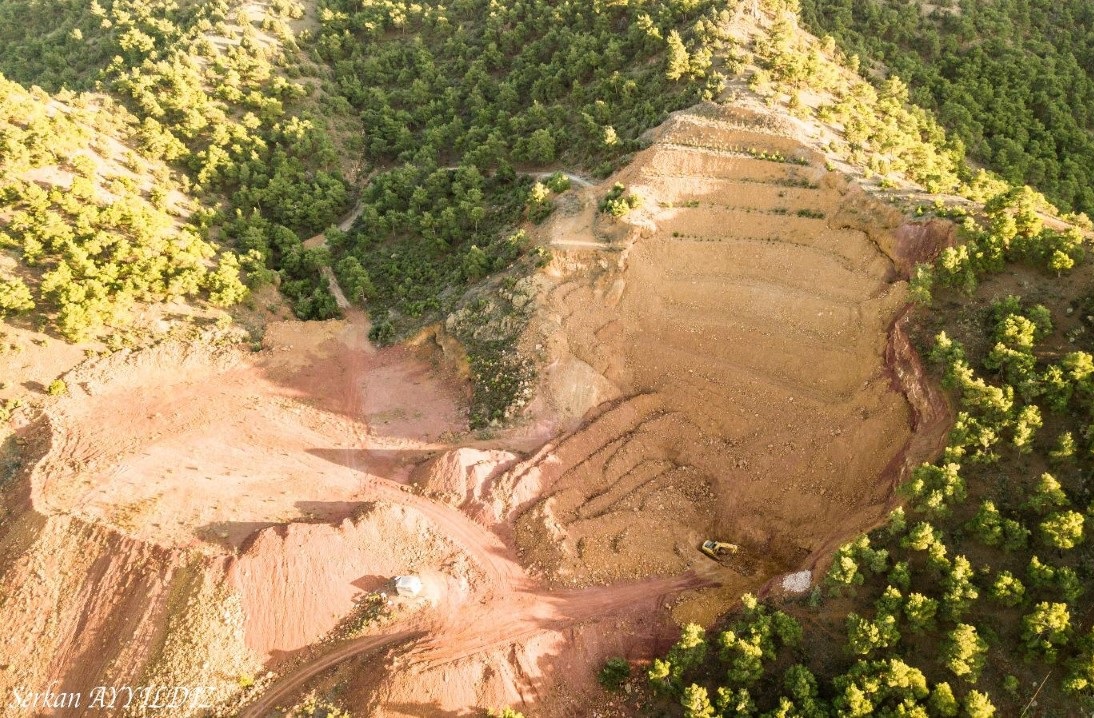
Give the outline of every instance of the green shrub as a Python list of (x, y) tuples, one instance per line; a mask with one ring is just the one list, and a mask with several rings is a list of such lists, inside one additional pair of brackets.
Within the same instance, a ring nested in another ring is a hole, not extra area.
[(641, 203), (640, 198), (632, 193), (628, 194), (624, 185), (620, 183), (616, 183), (606, 196), (602, 199), (599, 205), (599, 210), (616, 218), (620, 218), (624, 216), (633, 209), (637, 208)]
[(631, 671), (630, 663), (626, 659), (619, 657), (614, 657), (607, 660), (598, 675), (598, 680), (601, 686), (608, 690), (618, 690), (626, 680), (630, 677)]

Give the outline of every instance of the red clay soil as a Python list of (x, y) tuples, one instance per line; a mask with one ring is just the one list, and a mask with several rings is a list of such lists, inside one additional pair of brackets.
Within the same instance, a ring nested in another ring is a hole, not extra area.
[[(337, 322), (272, 324), (258, 353), (239, 347), (170, 344), (93, 361), (65, 377), (72, 392), (48, 405), (25, 450), (32, 464), (6, 497), (8, 513), (0, 525), (1, 689), (85, 690), (98, 685), (212, 685), (223, 713), (263, 716), (314, 689), (334, 689), (354, 716), (453, 716), (508, 704), (539, 716), (589, 715), (597, 664), (611, 654), (640, 659), (665, 648), (677, 630), (670, 619), (708, 622), (740, 597), (785, 571), (814, 566), (836, 543), (880, 520), (904, 471), (935, 451), (949, 419), (944, 400), (927, 381), (904, 332), (907, 267), (945, 241), (944, 226), (901, 228), (899, 218), (821, 167), (813, 154), (749, 116), (705, 110), (677, 115), (628, 169), (602, 186), (574, 189), (546, 230), (557, 259), (538, 279), (542, 289), (528, 342), (549, 354), (531, 426), (566, 429), (526, 455), (528, 430), (482, 443), (465, 434), (464, 387), (410, 348), (372, 349), (362, 314)], [(360, 598), (407, 572), (421, 576), (427, 588), (416, 606), (350, 640), (335, 635)], [(644, 208), (618, 224), (596, 214), (595, 203), (616, 179), (644, 197)], [(698, 554), (696, 545), (708, 536), (742, 544), (740, 561), (721, 567)], [(756, 160), (756, 149), (803, 159), (804, 164)]]
[(140, 352), (115, 354), (65, 376), (72, 392), (49, 406), (41, 423), (27, 432), (39, 440), (26, 454), (41, 457), (20, 483), (23, 497), (9, 496), (13, 516), (0, 528), (5, 589), (0, 614), (12, 628), (1, 640), (9, 668), (0, 675), (1, 688), (43, 689), (56, 679), (68, 691), (153, 679), (220, 685), (220, 698), (239, 691), (238, 677), (259, 671), (264, 663), (317, 641), (354, 608), (354, 598), (395, 574), (430, 569), (450, 559), (452, 541), (409, 504), (430, 503), (408, 494), (403, 483), (417, 463), (448, 446), (437, 439), (461, 431), (460, 391), (437, 378), (429, 363), (400, 348), (375, 353), (365, 340), (367, 326), (361, 315), (347, 322), (272, 324), (263, 351), (171, 344)]

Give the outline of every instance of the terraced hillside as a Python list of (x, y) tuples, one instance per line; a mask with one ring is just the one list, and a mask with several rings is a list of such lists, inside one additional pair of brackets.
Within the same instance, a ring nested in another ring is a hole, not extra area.
[[(639, 575), (676, 573), (701, 560), (695, 546), (707, 536), (740, 544), (746, 549), (734, 576), (719, 576), (731, 594), (803, 563), (830, 542), (878, 519), (906, 462), (921, 460), (936, 442), (946, 409), (922, 383), (894, 325), (908, 294), (893, 258), (898, 217), (822, 167), (814, 155), (757, 116), (706, 107), (677, 116), (661, 128), (651, 145), (616, 179), (644, 199), (618, 228), (587, 200), (585, 209), (557, 219), (552, 228), (556, 251), (566, 252), (545, 302), (542, 330), (554, 356), (545, 383), (555, 403), (576, 418), (587, 409), (594, 416), (518, 470), (515, 482), (536, 480), (546, 492), (518, 521), (518, 539), (532, 565), (563, 581), (598, 582)], [(574, 401), (574, 385), (601, 387)]]

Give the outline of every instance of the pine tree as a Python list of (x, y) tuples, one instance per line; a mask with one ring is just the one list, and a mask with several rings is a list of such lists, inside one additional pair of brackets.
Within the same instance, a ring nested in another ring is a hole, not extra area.
[(938, 608), (938, 602), (920, 593), (910, 593), (907, 598), (904, 607), (904, 612), (910, 626), (916, 631), (921, 631), (932, 625)]
[(716, 712), (710, 702), (706, 688), (695, 684), (692, 684), (685, 688), (680, 702), (684, 710), (684, 718), (714, 718)]
[(1023, 601), (1025, 593), (1025, 588), (1021, 581), (1009, 571), (1005, 570), (998, 574), (990, 589), (990, 594), (993, 599), (1006, 606), (1015, 607)]
[(1052, 513), (1041, 522), (1040, 527), (1041, 537), (1045, 544), (1061, 550), (1070, 550), (1082, 542), (1084, 537), (1084, 516), (1077, 511), (1065, 511)]
[(960, 623), (949, 633), (943, 645), (942, 652), (942, 659), (947, 668), (957, 676), (962, 678), (971, 684), (976, 682), (983, 667), (988, 646), (986, 642), (979, 636), (975, 627), (968, 624)]
[(688, 52), (678, 31), (674, 29), (669, 34), (667, 38), (666, 77), (670, 80), (678, 80), (685, 76), (691, 70), (691, 64)]
[(1058, 648), (1067, 644), (1070, 634), (1070, 614), (1066, 604), (1060, 603), (1042, 602), (1037, 604), (1031, 612), (1022, 618), (1022, 640), (1029, 649), (1039, 652), (1049, 660), (1055, 660)]
[(965, 715), (969, 718), (992, 718), (997, 710), (987, 694), (972, 689), (966, 696), (964, 701), (965, 711)]

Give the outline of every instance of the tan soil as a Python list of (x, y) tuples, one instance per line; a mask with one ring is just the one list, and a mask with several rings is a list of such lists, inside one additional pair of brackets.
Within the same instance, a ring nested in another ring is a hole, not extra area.
[[(703, 582), (694, 576), (581, 592), (545, 592), (528, 578), (507, 541), (486, 527), (500, 523), (512, 501), (497, 491), (497, 478), (518, 456), (496, 449), (450, 448), (465, 424), (458, 393), (408, 349), (371, 350), (364, 337), (367, 326), (360, 314), (344, 322), (271, 324), (262, 351), (170, 343), (140, 352), (121, 352), (69, 373), (70, 395), (53, 401), (27, 435), (39, 438), (26, 452), (39, 458), (10, 500), (17, 517), (2, 526), (4, 596), (0, 616), (15, 627), (4, 638), (3, 655), (21, 658), (0, 674), (0, 689), (44, 687), (57, 680), (57, 690), (86, 692), (95, 685), (214, 685), (219, 699), (230, 701), (265, 665), (289, 672), (302, 659), (304, 675), (276, 685), (270, 700), (299, 694), (307, 677), (405, 635), (397, 627), (379, 642), (375, 635), (310, 653), (367, 592), (383, 590), (393, 574), (418, 573), (429, 583), (430, 605), (401, 622), (430, 636), (413, 647), (421, 658), (412, 672), (388, 677), (367, 714), (399, 716), (400, 695), (423, 691), (418, 680), (435, 681), (426, 692), (451, 709), (531, 698), (510, 683), (493, 681), (492, 665), (518, 670), (521, 660), (555, 664), (573, 632), (582, 631), (604, 652), (625, 647), (642, 655), (671, 637), (671, 626), (655, 610), (664, 596)], [(581, 679), (590, 678), (585, 660), (567, 652), (564, 663)], [(633, 623), (636, 629), (603, 644), (602, 634)], [(547, 672), (528, 677), (546, 692)], [(515, 640), (526, 646), (527, 656), (509, 648)]]
[(429, 376), (429, 364), (408, 359), (401, 348), (379, 354), (345, 351), (348, 346), (367, 346), (361, 326), (342, 322), (311, 324), (289, 322), (270, 326), (262, 353), (250, 354), (233, 349), (216, 352), (173, 345), (129, 356), (119, 352), (70, 378), (71, 394), (49, 412), (55, 443), (36, 471), (33, 492), (36, 506), (54, 513), (70, 513), (114, 527), (136, 538), (168, 546), (192, 546), (201, 541), (237, 546), (259, 527), (300, 519), (342, 519), (349, 503), (362, 498), (362, 477), (371, 472), (404, 477), (445, 432), (460, 430), (462, 421), (454, 393)]
[(239, 677), (321, 638), (354, 606), (353, 599), (394, 575), (448, 563), (465, 579), (475, 571), (454, 558), (451, 545), (419, 511), (400, 505), (411, 468), (443, 445), (437, 437), (457, 434), (466, 423), (458, 402), (460, 393), (433, 374), (429, 363), (400, 348), (375, 353), (365, 341), (366, 326), (360, 316), (349, 322), (271, 324), (262, 351), (168, 343), (154, 349), (117, 353), (68, 373), (69, 395), (50, 402), (40, 422), (26, 428), (28, 458), (41, 457), (8, 505), (15, 516), (2, 525), (4, 590), (0, 614), (13, 628), (2, 639), (8, 669), (0, 673), (0, 688), (42, 689), (56, 679), (65, 691), (86, 690), (102, 682), (133, 685), (157, 677), (220, 685), (222, 698), (238, 690)]
[[(554, 219), (548, 231), (560, 257), (550, 273), (538, 336), (552, 354), (542, 387), (563, 416), (589, 418), (509, 475), (512, 486), (535, 485), (524, 494), (541, 495), (517, 520), (517, 541), (526, 562), (550, 581), (585, 584), (700, 569), (724, 585), (700, 593), (677, 609), (680, 617), (711, 619), (746, 589), (759, 589), (771, 576), (802, 567), (834, 541), (876, 522), (890, 501), (894, 470), (924, 457), (924, 447), (905, 458), (908, 442), (925, 409), (936, 435), (947, 414), (943, 403), (911, 407), (886, 358), (892, 324), (908, 296), (893, 259), (899, 216), (817, 165), (817, 157), (790, 138), (776, 136), (759, 117), (743, 130), (747, 116), (704, 108), (679, 114), (657, 131), (652, 145), (615, 179), (643, 198), (643, 206), (617, 225), (595, 212), (593, 193), (581, 210)], [(700, 555), (696, 548), (705, 537), (734, 542), (744, 549), (738, 566), (722, 569)], [(807, 159), (809, 166), (754, 158), (757, 151)], [(603, 387), (577, 402), (592, 370)], [(590, 239), (602, 248), (585, 249)]]

